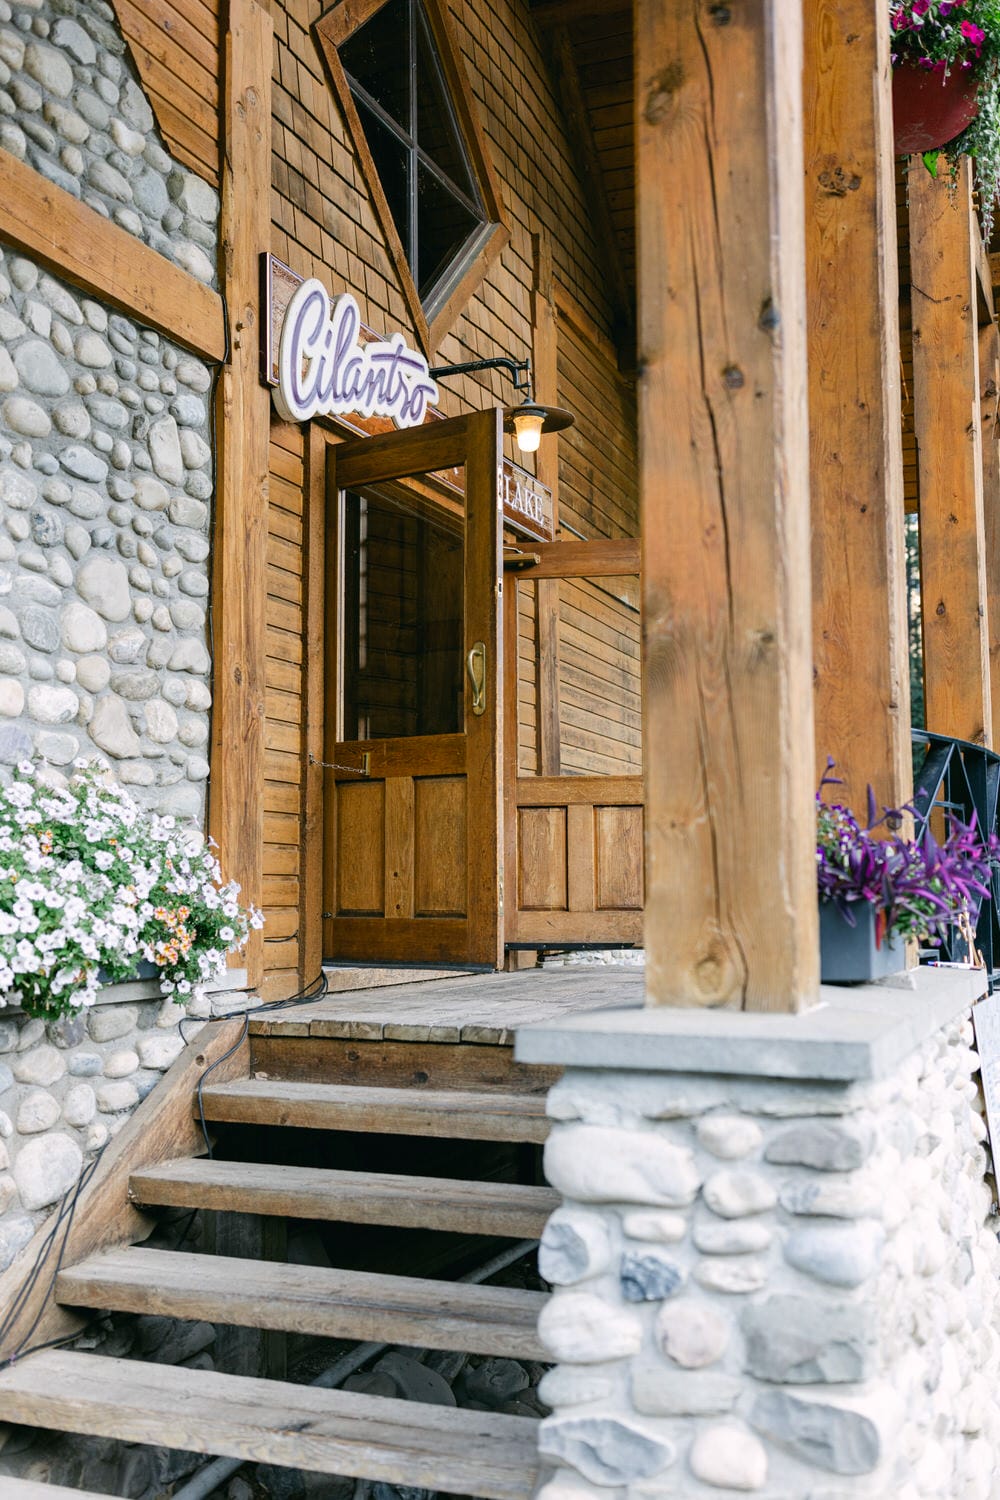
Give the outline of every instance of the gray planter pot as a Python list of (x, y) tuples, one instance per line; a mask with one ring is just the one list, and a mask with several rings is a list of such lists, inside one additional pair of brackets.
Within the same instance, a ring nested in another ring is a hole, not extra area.
[(822, 900), (819, 907), (820, 928), (821, 982), (826, 983), (859, 983), (883, 978), (905, 969), (905, 945), (898, 937), (884, 938), (880, 947), (875, 944), (875, 908), (868, 902), (852, 903), (851, 910), (857, 924), (852, 927), (844, 918), (836, 904)]

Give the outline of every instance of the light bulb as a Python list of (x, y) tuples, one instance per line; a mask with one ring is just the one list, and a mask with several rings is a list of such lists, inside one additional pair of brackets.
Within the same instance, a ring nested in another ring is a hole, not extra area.
[(544, 417), (535, 411), (528, 411), (523, 413), (515, 412), (513, 419), (516, 443), (519, 450), (525, 453), (537, 451), (540, 446)]

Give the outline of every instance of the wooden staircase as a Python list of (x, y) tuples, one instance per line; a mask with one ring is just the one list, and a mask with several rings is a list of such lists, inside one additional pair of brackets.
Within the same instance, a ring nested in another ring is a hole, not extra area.
[[(260, 1056), (253, 1035), (216, 1069), (196, 1096), (205, 1069), (224, 1055), (240, 1024), (230, 1020), (205, 1029), (112, 1143), (80, 1199), (57, 1277), (49, 1266), (28, 1295), (21, 1330), (37, 1315), (31, 1346), (71, 1335), (95, 1312), (142, 1313), (291, 1335), (383, 1343), (535, 1361), (546, 1358), (535, 1331), (543, 1293), (393, 1273), (144, 1247), (159, 1210), (168, 1208), (448, 1234), (470, 1238), (536, 1239), (559, 1199), (549, 1188), (518, 1180), (486, 1180), (300, 1163), (371, 1143), (375, 1151), (428, 1141), (510, 1143), (508, 1178), (526, 1175), (524, 1154), (545, 1138), (544, 1077), (535, 1080), (495, 1048), (499, 1087), (482, 1083), (482, 1058), (463, 1073), (461, 1059), (424, 1056), (443, 1049), (412, 1044), (409, 1058), (394, 1052), (392, 1087), (381, 1064), (368, 1082), (354, 1055), (338, 1066), (328, 1049), (310, 1061), (307, 1038), (289, 1037), (290, 1078), (282, 1077), (282, 1033), (267, 1027), (265, 1076), (255, 1076)], [(528, 1500), (537, 1480), (536, 1421), (529, 1417), (425, 1404), (337, 1389), (48, 1347), (0, 1367), (0, 1421), (496, 1500)], [(96, 1500), (79, 1491), (0, 1476), (3, 1500)], [(42, 1234), (0, 1280), (0, 1312), (27, 1283)], [(208, 1156), (200, 1123), (201, 1111), (217, 1143)], [(17, 1328), (0, 1354), (6, 1360), (16, 1348)]]

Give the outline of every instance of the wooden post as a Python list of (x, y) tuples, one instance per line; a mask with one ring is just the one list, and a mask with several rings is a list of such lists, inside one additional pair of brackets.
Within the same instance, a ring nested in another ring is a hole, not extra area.
[(991, 319), (980, 327), (978, 332), (985, 551), (992, 721), (992, 745), (995, 750), (1000, 744), (1000, 398), (1000, 331), (995, 320)]
[(708, 6), (698, 0), (636, 0), (640, 470), (645, 614), (645, 717), (648, 888), (645, 931), (648, 1003), (793, 1011), (814, 1000), (818, 984), (811, 666), (800, 7), (783, 0), (741, 0), (740, 5)]
[(898, 279), (889, 37), (883, 0), (815, 0), (804, 7), (804, 95), (812, 102), (805, 114), (806, 247), (809, 355), (810, 486), (812, 513), (813, 649), (818, 775), (832, 755), (844, 784), (837, 795), (862, 813), (869, 783), (881, 803), (898, 807), (912, 796), (912, 774), (904, 532)]
[[(244, 899), (260, 904), (262, 892), (264, 774), (265, 618), (270, 395), (259, 379), (260, 303), (259, 255), (269, 247), (270, 223), (272, 20), (256, 0), (230, 0), (224, 57), (223, 152), (221, 170), (221, 279), (228, 312), (230, 351), (217, 386), (218, 457), (213, 572), (214, 694), (209, 823), (227, 877), (240, 881)], [(253, 933), (245, 957), (251, 987), (261, 984), (263, 961), (262, 933)]]
[(979, 258), (979, 232), (971, 198), (969, 159), (960, 161), (957, 189), (946, 172), (933, 179), (916, 156), (908, 174), (914, 376), (914, 416), (919, 478), (919, 512), (926, 718), (928, 730), (989, 745), (992, 735), (978, 347), (976, 275)]

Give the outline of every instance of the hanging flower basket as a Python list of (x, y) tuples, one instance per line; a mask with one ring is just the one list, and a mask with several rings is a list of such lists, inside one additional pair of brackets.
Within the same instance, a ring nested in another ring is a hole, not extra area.
[(974, 70), (953, 66), (947, 74), (902, 60), (893, 69), (893, 115), (896, 155), (923, 153), (943, 147), (962, 133), (977, 116), (979, 109), (978, 96), (979, 78)]
[(839, 907), (833, 901), (820, 901), (820, 925), (821, 983), (858, 983), (879, 979), (902, 971), (906, 965), (905, 943), (895, 935), (888, 936), (879, 930), (885, 926), (879, 923), (875, 905), (863, 901), (850, 904), (856, 925), (851, 926)]

